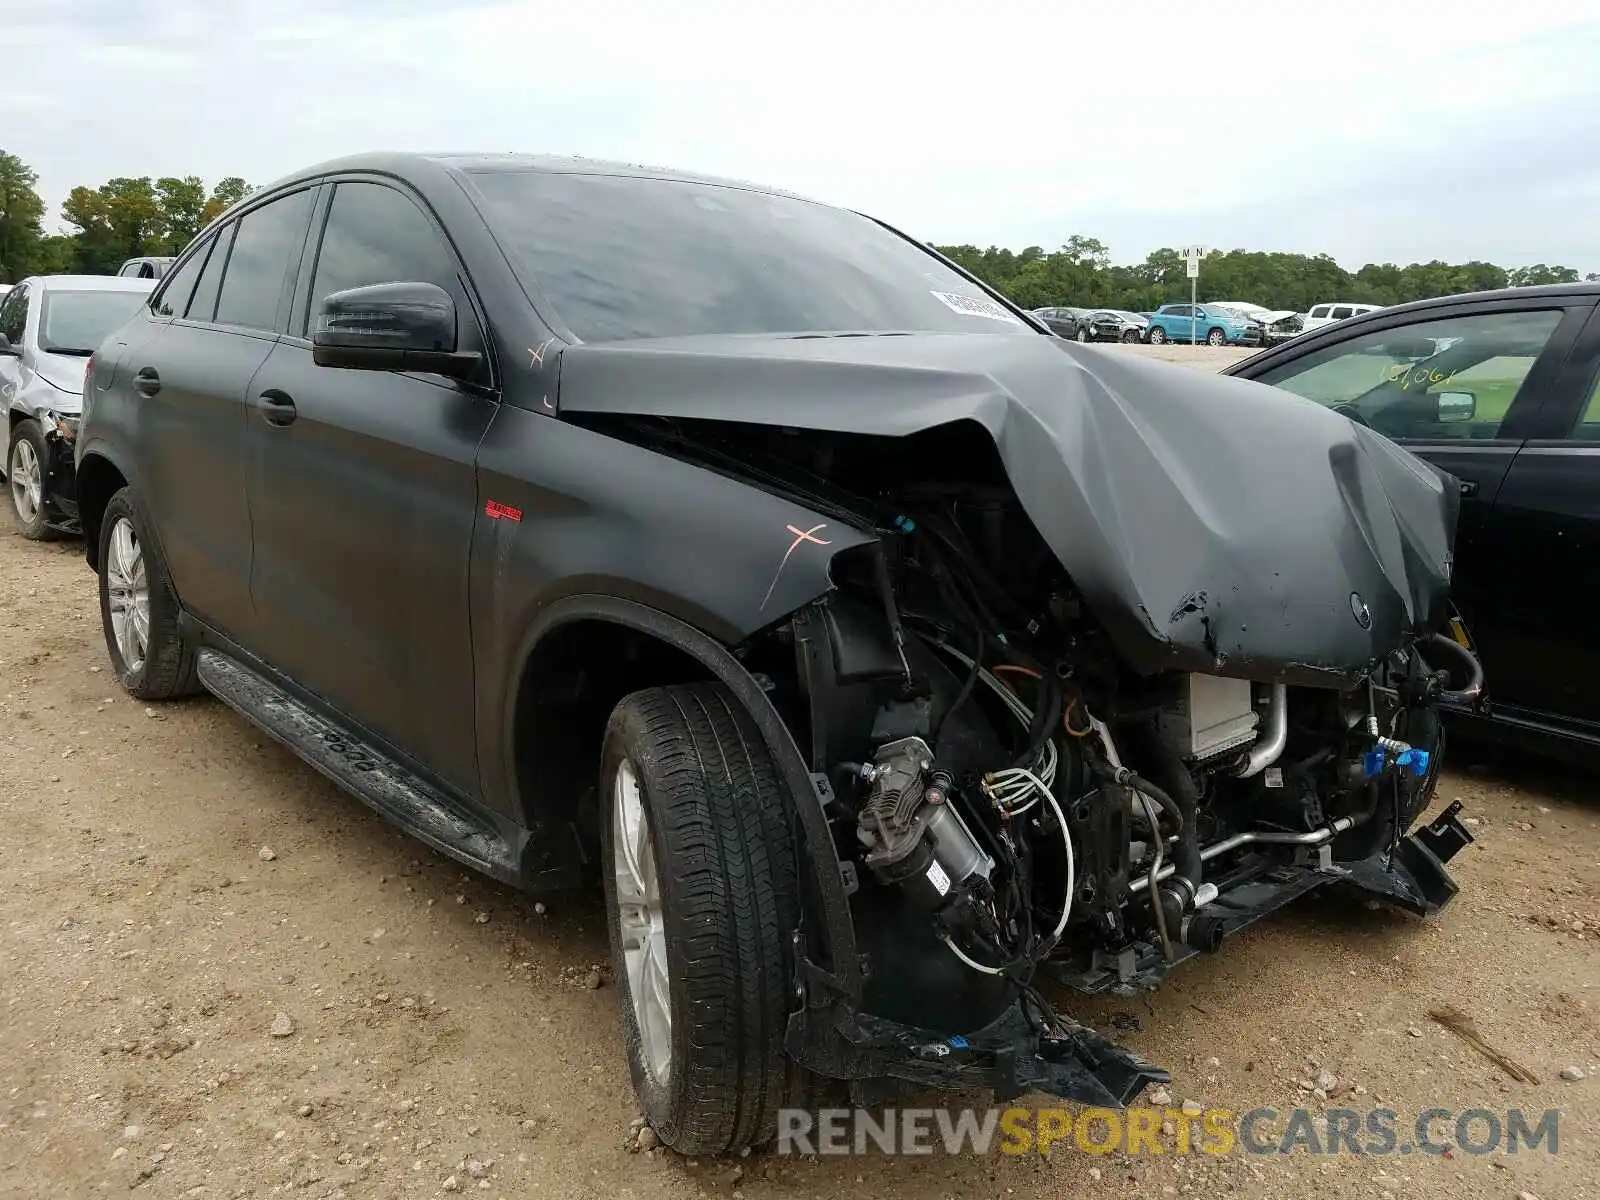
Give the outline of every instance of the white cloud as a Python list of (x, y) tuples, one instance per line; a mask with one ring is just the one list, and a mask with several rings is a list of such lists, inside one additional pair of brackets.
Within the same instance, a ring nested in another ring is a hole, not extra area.
[[(195, 0), (74, 0), (10, 18), (7, 89), (36, 100), (7, 132), (7, 147), (34, 165), (53, 204), (74, 184), (121, 174), (242, 174), (255, 183), (336, 154), (363, 149), (519, 149), (623, 157), (763, 181), (874, 212), (915, 233), (940, 240), (1056, 244), (1074, 231), (1103, 237), (1124, 260), (1173, 239), (1334, 251), (1340, 258), (1526, 255), (1600, 267), (1600, 246), (1588, 231), (1597, 195), (1587, 167), (1599, 137), (1592, 63), (1600, 44), (1600, 17), (1589, 0), (1443, 3), (1427, 0), (1252, 7), (1248, 13), (1186, 9), (1167, 27), (1150, 7), (1029, 2), (997, 6), (828, 0), (779, 7), (738, 0), (590, 0), (574, 6), (334, 0), (297, 12), (264, 0), (207, 5)], [(1421, 160), (1447, 184), (1420, 187), (1405, 173)], [(1566, 161), (1538, 151), (1577, 130)], [(1541, 165), (1515, 188), (1524, 147)], [(1473, 193), (1490, 183), (1495, 202), (1486, 208)]]

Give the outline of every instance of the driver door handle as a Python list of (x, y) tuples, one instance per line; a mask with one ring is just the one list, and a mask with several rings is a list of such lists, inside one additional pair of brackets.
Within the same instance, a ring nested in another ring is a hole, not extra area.
[(146, 366), (139, 369), (134, 376), (134, 387), (137, 392), (147, 397), (153, 396), (160, 391), (161, 385), (159, 374), (153, 367)]
[(278, 427), (283, 427), (292, 424), (296, 418), (297, 412), (292, 398), (278, 389), (267, 389), (257, 398), (257, 406), (268, 424)]
[(1470, 497), (1476, 495), (1479, 489), (1478, 481), (1462, 479), (1459, 486), (1460, 495), (1464, 497)]

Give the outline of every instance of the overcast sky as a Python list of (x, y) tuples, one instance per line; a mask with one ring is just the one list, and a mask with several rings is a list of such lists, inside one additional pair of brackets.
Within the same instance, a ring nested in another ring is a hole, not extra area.
[(930, 241), (1054, 247), (1076, 232), (1105, 240), (1117, 261), (1137, 261), (1155, 246), (1189, 244), (1331, 253), (1343, 263), (1481, 258), (1511, 266), (1541, 261), (1600, 271), (1600, 5), (1593, 0), (1277, 0), (1195, 4), (925, 1), (587, 0), (573, 4), (422, 0), (0, 0), (0, 145), (38, 170), (53, 229), (67, 189), (119, 175), (242, 175), (254, 185), (337, 154), (374, 149), (546, 151), (665, 164), (760, 181), (872, 212)]

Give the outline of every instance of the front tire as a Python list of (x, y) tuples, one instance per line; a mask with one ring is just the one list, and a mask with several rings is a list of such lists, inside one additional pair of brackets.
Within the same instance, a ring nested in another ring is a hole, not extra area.
[(54, 540), (59, 534), (47, 522), (47, 499), (45, 491), (46, 464), (49, 460), (49, 451), (40, 425), (35, 419), (20, 421), (12, 431), (7, 450), (6, 467), (7, 490), (18, 529), (24, 538), (37, 541)]
[(1076, 340), (1082, 343), (1086, 343), (1092, 340), (1092, 335), (1085, 327), (1079, 326), (1076, 332)]
[(179, 604), (164, 564), (131, 488), (124, 487), (112, 496), (101, 519), (98, 553), (100, 606), (107, 649), (119, 681), (128, 693), (142, 700), (165, 700), (195, 693), (198, 689), (194, 648), (186, 644), (179, 631)]
[(1213, 347), (1220, 347), (1226, 345), (1226, 336), (1224, 332), (1221, 328), (1213, 328), (1208, 332), (1206, 340), (1207, 344)]
[(663, 1142), (684, 1155), (716, 1154), (761, 1144), (775, 1135), (778, 1108), (796, 1101), (807, 1080), (782, 1053), (794, 969), (791, 940), (800, 916), (798, 869), (788, 796), (755, 722), (726, 688), (716, 683), (646, 689), (623, 698), (610, 717), (603, 745), (599, 794), (607, 810), (601, 823), (607, 915), (630, 1073), (643, 1113)]

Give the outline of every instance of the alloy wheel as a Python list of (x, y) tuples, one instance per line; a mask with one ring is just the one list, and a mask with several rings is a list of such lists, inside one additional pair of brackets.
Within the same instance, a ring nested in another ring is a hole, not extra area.
[(635, 765), (625, 757), (618, 765), (612, 790), (613, 862), (619, 930), (629, 992), (635, 1016), (643, 1062), (657, 1084), (665, 1084), (672, 1075), (672, 1028), (671, 977), (667, 954), (664, 908), (641, 785)]
[(134, 673), (142, 668), (148, 653), (150, 630), (149, 592), (145, 563), (137, 534), (127, 517), (118, 517), (111, 531), (105, 570), (109, 613), (118, 651), (127, 669)]
[(21, 520), (26, 524), (30, 524), (37, 519), (42, 507), (42, 474), (41, 465), (31, 442), (20, 436), (12, 448), (8, 472), (14, 505)]

